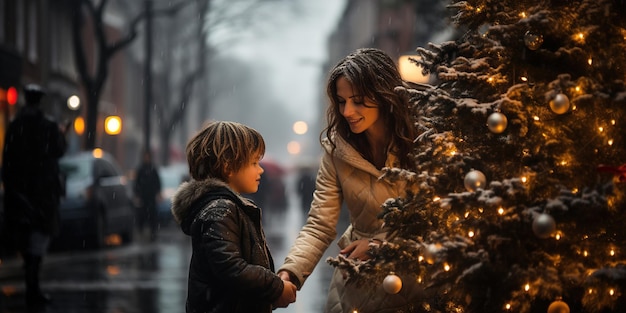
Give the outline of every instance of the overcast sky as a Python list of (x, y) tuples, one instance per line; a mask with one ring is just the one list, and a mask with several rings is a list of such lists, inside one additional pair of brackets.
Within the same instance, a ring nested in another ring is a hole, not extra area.
[[(320, 84), (323, 77), (322, 66), (327, 58), (327, 41), (330, 34), (334, 30), (345, 5), (345, 0), (289, 0), (271, 9), (269, 15), (251, 29), (237, 35), (237, 39), (230, 41), (219, 49), (221, 54), (236, 58), (254, 67), (249, 74), (255, 84), (269, 90), (256, 95), (274, 100), (267, 109), (275, 113), (274, 118), (265, 118), (258, 113), (259, 105), (269, 105), (261, 99), (255, 103), (242, 103), (234, 98), (228, 103), (220, 103), (214, 118), (235, 120), (250, 124), (259, 129), (270, 143), (269, 148), (276, 151), (268, 151), (269, 155), (286, 153), (287, 138), (285, 132), (291, 132), (291, 124), (297, 120), (311, 121), (315, 119), (319, 121), (319, 106), (326, 104), (325, 99), (320, 99), (324, 87)], [(244, 109), (244, 114), (251, 114), (259, 118), (250, 123), (250, 116), (241, 116), (241, 109), (232, 106), (257, 105), (248, 110)], [(259, 88), (250, 87), (243, 83), (236, 85), (237, 93), (241, 93)], [(280, 106), (277, 110), (284, 110), (288, 112), (276, 112), (276, 106)], [(292, 120), (283, 117), (288, 114)], [(269, 125), (259, 125), (259, 123), (269, 123)], [(312, 144), (318, 146), (316, 139)], [(314, 134), (315, 139), (320, 134)]]
[(312, 118), (314, 104), (305, 100), (315, 101), (319, 91), (319, 78), (321, 67), (327, 57), (327, 38), (336, 25), (339, 16), (345, 4), (344, 0), (293, 0), (301, 5), (299, 13), (293, 13), (287, 9), (283, 12), (276, 12), (273, 23), (274, 27), (260, 34), (254, 34), (252, 38), (240, 41), (230, 47), (235, 54), (244, 59), (264, 61), (263, 67), (273, 70), (268, 76), (277, 94), (292, 93), (296, 92), (302, 102), (300, 106), (290, 105), (289, 108), (297, 114), (302, 114), (302, 119), (308, 119)]

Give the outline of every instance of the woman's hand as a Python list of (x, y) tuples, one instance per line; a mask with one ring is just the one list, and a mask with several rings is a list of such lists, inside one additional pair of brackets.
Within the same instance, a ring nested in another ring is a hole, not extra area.
[(361, 239), (354, 241), (340, 251), (340, 253), (346, 255), (347, 258), (364, 261), (370, 259), (370, 255), (368, 254), (369, 248), (369, 244), (370, 244), (368, 239)]
[(291, 281), (290, 276), (288, 272), (283, 270), (284, 271), (280, 271), (276, 274), (284, 281)]

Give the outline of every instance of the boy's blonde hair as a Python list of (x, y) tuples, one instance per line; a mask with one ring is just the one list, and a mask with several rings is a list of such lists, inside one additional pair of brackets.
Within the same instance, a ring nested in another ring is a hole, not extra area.
[(209, 123), (190, 140), (186, 148), (186, 153), (191, 177), (196, 180), (204, 180), (208, 178), (216, 178), (225, 181), (229, 172), (235, 172), (243, 167), (256, 158), (261, 159), (265, 152), (265, 143), (261, 134), (253, 128), (236, 122), (222, 121), (214, 121)]

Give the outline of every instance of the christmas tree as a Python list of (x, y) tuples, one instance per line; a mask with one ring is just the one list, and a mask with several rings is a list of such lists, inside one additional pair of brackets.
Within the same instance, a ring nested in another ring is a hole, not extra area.
[(391, 293), (396, 293), (403, 279), (415, 279), (423, 285), (427, 296), (415, 301), (415, 312), (561, 312), (626, 312), (626, 61), (626, 2), (612, 0), (452, 0), (453, 22), (464, 34), (457, 40), (418, 48), (415, 63), (437, 78), (435, 83), (417, 88), (397, 87), (410, 99), (419, 133), (414, 150), (415, 169), (386, 169), (382, 179), (406, 179), (414, 186), (406, 198), (388, 199), (380, 216), (391, 233), (386, 242), (374, 248), (372, 260), (356, 263), (340, 256), (327, 261), (347, 271), (349, 284), (381, 284)]

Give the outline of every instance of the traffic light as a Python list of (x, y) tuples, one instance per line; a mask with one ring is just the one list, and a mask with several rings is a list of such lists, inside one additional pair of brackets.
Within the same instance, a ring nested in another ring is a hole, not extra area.
[(12, 106), (16, 104), (18, 100), (18, 93), (16, 88), (12, 86), (8, 88), (6, 94), (6, 100), (8, 104)]

